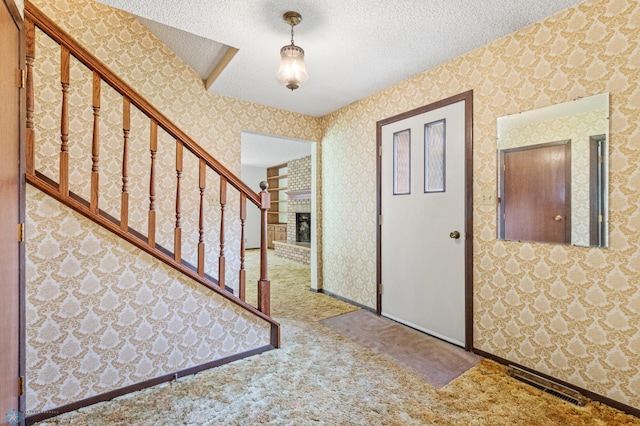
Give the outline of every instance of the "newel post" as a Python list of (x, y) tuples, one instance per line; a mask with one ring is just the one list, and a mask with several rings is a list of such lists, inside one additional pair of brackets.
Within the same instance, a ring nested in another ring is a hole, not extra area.
[(261, 247), (260, 270), (260, 279), (258, 282), (258, 310), (269, 316), (270, 314), (270, 282), (268, 278), (267, 261), (267, 256), (268, 252), (267, 247), (268, 243), (267, 236), (267, 212), (270, 206), (270, 193), (267, 191), (268, 185), (266, 181), (262, 181), (259, 186), (262, 190), (260, 194), (261, 198), (261, 204), (260, 208), (261, 212)]

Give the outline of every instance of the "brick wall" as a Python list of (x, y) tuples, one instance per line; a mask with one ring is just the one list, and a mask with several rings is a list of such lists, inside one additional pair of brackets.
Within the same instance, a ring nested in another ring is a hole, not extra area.
[(280, 242), (274, 242), (275, 248), (275, 255), (284, 258), (300, 263), (308, 265), (310, 264), (311, 256), (311, 251), (310, 247), (306, 247)]
[(290, 161), (287, 165), (288, 173), (288, 189), (291, 191), (311, 189), (311, 156), (307, 156), (302, 158)]
[[(288, 170), (288, 191), (311, 190), (311, 156), (307, 156), (299, 159), (290, 161), (287, 166)], [(287, 224), (287, 242), (296, 243), (296, 217), (295, 213), (306, 213), (311, 211), (311, 203), (309, 198), (304, 200), (290, 200), (287, 207), (288, 211)]]
[[(298, 200), (293, 200), (289, 199), (287, 206), (287, 242), (275, 242), (275, 255), (304, 264), (310, 264), (311, 254), (310, 246), (301, 246), (296, 243), (296, 213), (306, 213), (311, 212), (311, 203), (310, 199)], [(288, 191), (311, 190), (311, 156), (307, 156), (302, 158), (290, 161), (287, 165), (287, 183)]]

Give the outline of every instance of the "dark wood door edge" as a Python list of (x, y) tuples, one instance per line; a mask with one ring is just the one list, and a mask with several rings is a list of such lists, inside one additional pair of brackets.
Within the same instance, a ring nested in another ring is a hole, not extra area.
[[(15, 2), (15, 0), (3, 0), (13, 19), (16, 24), (20, 29), (21, 30), (23, 29), (24, 21), (17, 6)], [(22, 51), (25, 49), (21, 49)], [(20, 64), (23, 65), (25, 64)]]
[(275, 348), (271, 345), (267, 345), (255, 349), (223, 358), (203, 364), (185, 369), (121, 388), (88, 398), (69, 404), (47, 410), (41, 413), (31, 415), (26, 418), (26, 424), (31, 425), (37, 422), (101, 402), (110, 400), (123, 395), (134, 392), (186, 376), (195, 374), (202, 371), (221, 366), (242, 359), (263, 353)]
[(382, 277), (382, 249), (380, 217), (382, 209), (381, 189), (382, 181), (382, 163), (380, 154), (382, 143), (382, 127), (399, 121), (453, 104), (461, 101), (465, 101), (465, 213), (466, 217), (465, 224), (465, 339), (464, 349), (472, 352), (473, 337), (473, 207), (473, 90), (464, 92), (397, 115), (376, 122), (376, 165), (377, 169), (376, 182), (377, 223), (376, 236), (377, 245), (376, 252), (377, 261), (376, 284), (376, 296), (377, 302), (376, 313), (381, 316), (382, 302), (382, 296), (379, 285)]
[[(18, 321), (18, 373), (20, 377), (25, 377), (26, 371), (26, 309), (25, 305), (26, 295), (26, 283), (25, 279), (26, 273), (26, 262), (25, 241), (19, 243), (18, 250)], [(19, 122), (18, 159), (19, 157), (18, 174), (19, 187), (18, 192), (18, 223), (25, 224), (26, 200), (26, 185), (23, 177), (26, 171), (25, 156), (26, 144), (25, 140), (26, 124), (26, 90), (22, 88), (19, 94), (19, 104), (13, 107), (18, 108)], [(2, 0), (19, 32), (18, 61), (18, 67), (26, 72), (26, 37), (24, 20), (17, 5), (15, 0)], [(18, 396), (18, 411), (23, 414), (26, 409), (26, 394)], [(19, 424), (25, 424), (22, 417)], [(2, 413), (3, 417), (7, 413)]]
[(640, 418), (640, 409), (630, 406), (596, 393), (561, 380), (549, 375), (524, 366), (506, 359), (481, 350), (476, 348), (472, 348), (472, 352), (483, 357), (491, 360), (503, 365), (512, 365), (521, 369), (537, 375), (549, 380), (554, 381), (564, 386), (575, 390), (579, 392), (584, 396), (594, 401), (597, 401), (634, 416)]

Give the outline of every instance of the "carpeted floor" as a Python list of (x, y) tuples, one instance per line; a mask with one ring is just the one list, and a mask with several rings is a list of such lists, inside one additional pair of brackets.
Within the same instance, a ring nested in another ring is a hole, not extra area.
[[(439, 390), (423, 380), (324, 326), (320, 320), (352, 311), (356, 308), (327, 296), (309, 292), (309, 268), (270, 256), (272, 313), (282, 324), (282, 348), (135, 393), (56, 417), (40, 425), (247, 425), (263, 424), (286, 425), (485, 425), (640, 425), (640, 420), (597, 402), (577, 407), (510, 378), (503, 366), (484, 360)], [(248, 264), (257, 265), (255, 253), (249, 253)], [(250, 283), (257, 282), (257, 271), (251, 271)]]

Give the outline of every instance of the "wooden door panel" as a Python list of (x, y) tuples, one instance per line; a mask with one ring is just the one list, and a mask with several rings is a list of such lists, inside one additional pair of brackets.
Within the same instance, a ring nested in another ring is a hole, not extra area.
[(570, 243), (571, 236), (570, 191), (570, 140), (557, 143), (543, 144), (502, 151), (503, 187), (503, 208), (502, 215), (504, 238), (510, 240), (562, 243)]
[(4, 423), (8, 413), (19, 410), (18, 388), (20, 343), (19, 328), (19, 302), (20, 298), (19, 271), (19, 245), (17, 237), (17, 226), (19, 222), (19, 187), (20, 96), (17, 80), (17, 71), (19, 67), (19, 51), (20, 31), (16, 25), (9, 9), (3, 0), (0, 6), (0, 58), (2, 58), (0, 70), (0, 156), (2, 163), (0, 170), (0, 257), (2, 278), (0, 280), (0, 312), (2, 323), (0, 330), (0, 415)]

